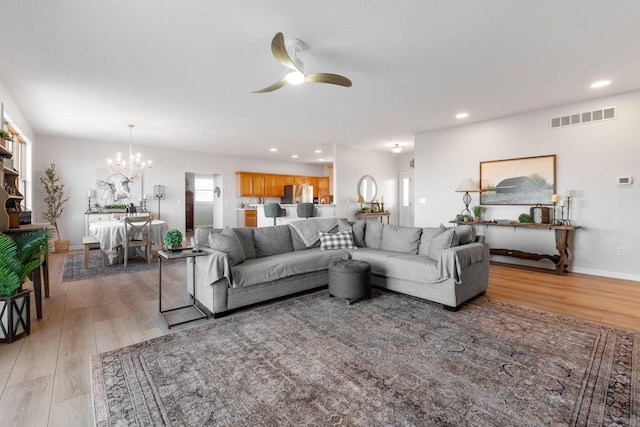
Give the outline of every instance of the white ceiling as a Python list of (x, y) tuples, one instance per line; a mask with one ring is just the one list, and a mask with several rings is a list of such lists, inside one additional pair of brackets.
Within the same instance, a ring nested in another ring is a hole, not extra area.
[[(0, 77), (38, 135), (58, 135), (95, 141), (128, 142), (128, 123), (135, 123), (134, 144), (183, 148), (197, 151), (290, 160), (290, 154), (300, 154), (298, 161), (313, 162), (321, 156), (331, 159), (331, 142), (387, 151), (396, 141), (412, 149), (414, 134), (640, 88), (640, 0), (396, 0), (269, 0), (109, 0), (2, 0), (0, 7)], [(345, 75), (354, 82), (351, 88), (320, 84), (291, 85), (267, 94), (250, 94), (282, 78), (286, 69), (271, 56), (270, 43), (276, 32), (303, 40), (309, 48), (301, 54), (307, 72), (330, 72)], [(614, 83), (598, 90), (588, 88), (591, 82), (607, 78)], [(454, 117), (461, 110), (471, 114), (464, 122)], [(280, 150), (274, 154), (267, 150), (273, 146)], [(319, 155), (312, 152), (319, 147), (324, 153)]]

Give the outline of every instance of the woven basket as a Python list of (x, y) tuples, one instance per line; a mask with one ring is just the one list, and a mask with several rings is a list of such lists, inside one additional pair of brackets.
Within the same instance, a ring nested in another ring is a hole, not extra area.
[(65, 253), (69, 251), (70, 240), (55, 240), (54, 243), (54, 248), (56, 253)]

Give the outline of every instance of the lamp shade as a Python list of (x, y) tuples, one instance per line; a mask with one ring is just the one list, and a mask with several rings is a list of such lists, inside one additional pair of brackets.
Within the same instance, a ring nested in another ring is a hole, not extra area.
[(360, 203), (364, 203), (365, 201), (363, 196), (359, 196), (358, 201), (356, 202)]
[(478, 185), (470, 178), (465, 178), (461, 183), (455, 191), (458, 192), (480, 192), (480, 189)]

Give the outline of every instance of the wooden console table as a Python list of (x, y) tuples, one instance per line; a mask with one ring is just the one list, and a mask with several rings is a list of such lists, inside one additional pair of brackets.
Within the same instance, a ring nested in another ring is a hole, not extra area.
[(371, 213), (367, 213), (359, 212), (355, 215), (357, 220), (364, 220), (366, 221), (372, 219), (379, 219), (381, 223), (385, 217), (386, 219), (386, 223), (389, 224), (389, 222), (390, 212)]
[(450, 221), (451, 223), (473, 225), (495, 226), (504, 227), (513, 227), (514, 230), (519, 228), (534, 229), (541, 229), (554, 230), (556, 247), (558, 254), (554, 255), (544, 254), (538, 254), (510, 249), (506, 249), (490, 248), (490, 254), (495, 255), (515, 257), (521, 259), (534, 260), (538, 261), (546, 258), (555, 264), (555, 274), (562, 275), (568, 272), (566, 262), (569, 257), (568, 244), (569, 233), (581, 227), (570, 225), (557, 225), (513, 222), (511, 223), (500, 223), (488, 221), (476, 222)]

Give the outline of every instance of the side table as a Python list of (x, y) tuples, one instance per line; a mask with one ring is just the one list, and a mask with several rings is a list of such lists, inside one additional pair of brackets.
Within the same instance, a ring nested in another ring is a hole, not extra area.
[[(167, 260), (180, 259), (194, 258), (208, 254), (205, 252), (194, 252), (190, 249), (185, 249), (179, 252), (172, 252), (161, 250), (158, 251), (159, 267), (159, 311), (168, 328), (197, 320), (203, 319), (209, 317), (196, 305), (196, 292), (195, 279), (196, 275), (195, 266), (195, 259), (193, 265), (194, 289), (191, 304), (164, 310), (162, 308), (162, 263), (163, 259)], [(192, 319), (174, 323), (170, 323), (166, 318), (166, 314), (175, 311), (186, 308), (195, 308), (200, 314), (200, 316)]]

